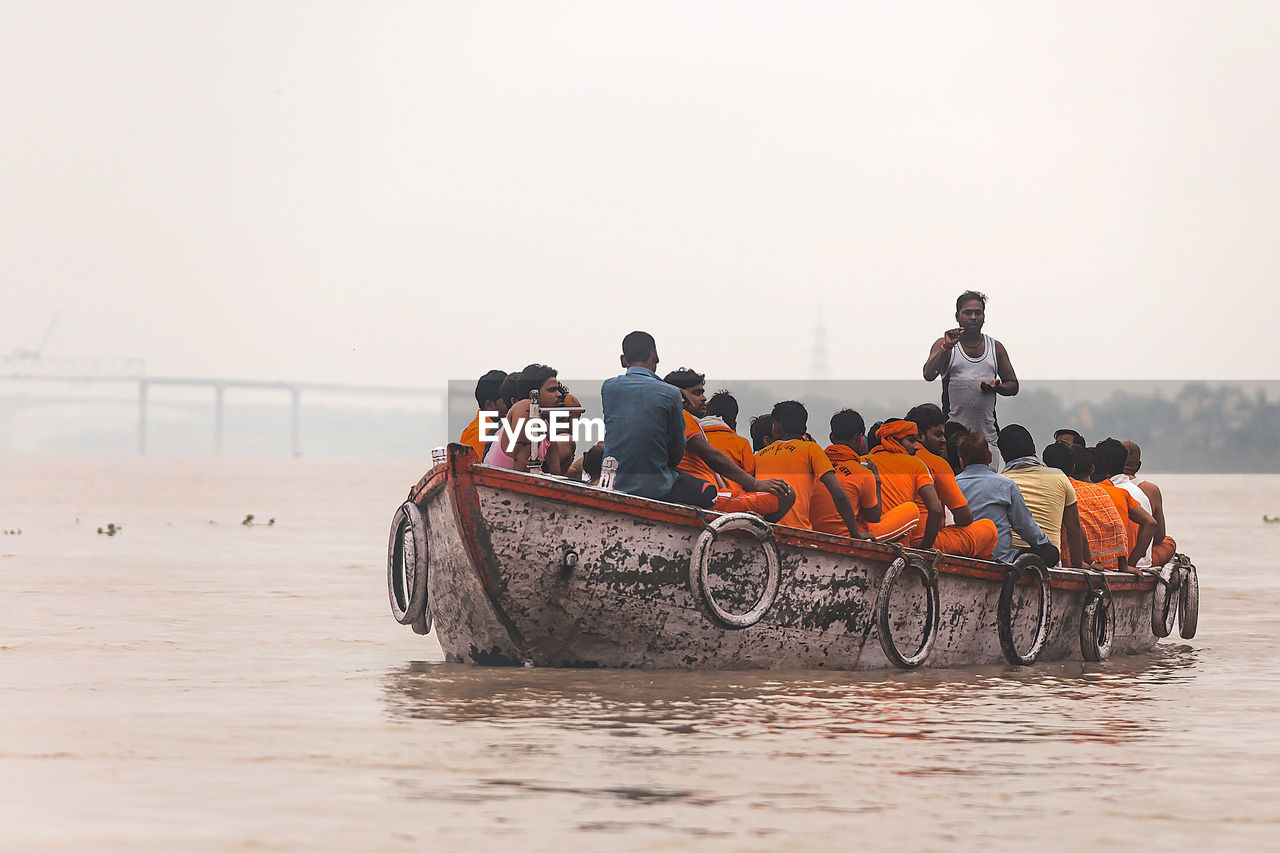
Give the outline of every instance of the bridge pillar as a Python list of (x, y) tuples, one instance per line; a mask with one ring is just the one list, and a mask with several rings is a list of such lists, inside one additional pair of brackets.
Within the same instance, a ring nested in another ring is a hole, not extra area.
[(301, 455), (300, 446), (300, 405), (301, 387), (294, 386), (290, 389), (291, 395), (291, 449), (292, 455), (296, 457)]
[(147, 402), (149, 383), (145, 380), (139, 380), (138, 393), (138, 452), (144, 455), (147, 451)]
[(224, 419), (224, 408), (225, 386), (218, 383), (215, 387), (215, 412), (214, 433), (215, 453), (220, 456), (223, 451)]

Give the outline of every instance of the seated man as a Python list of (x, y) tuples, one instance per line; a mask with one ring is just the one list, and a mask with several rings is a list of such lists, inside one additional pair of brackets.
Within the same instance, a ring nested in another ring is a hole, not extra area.
[(1133, 492), (1143, 493), (1136, 487), (1131, 491), (1116, 484), (1114, 477), (1123, 477), (1123, 469), (1127, 459), (1127, 452), (1119, 441), (1110, 438), (1099, 443), (1094, 449), (1093, 457), (1095, 466), (1101, 466), (1101, 470), (1094, 469), (1094, 479), (1110, 496), (1126, 525), (1126, 537), (1129, 548), (1128, 565), (1137, 569), (1150, 567), (1151, 547), (1157, 527), (1154, 516), (1142, 506), (1142, 502)]
[(998, 534), (993, 524), (987, 521), (979, 521), (976, 527), (969, 529), (975, 523), (966, 501), (955, 480), (955, 473), (947, 459), (945, 418), (940, 407), (927, 403), (916, 406), (907, 413), (906, 420), (917, 424), (918, 443), (915, 455), (930, 471), (938, 496), (946, 511), (950, 512), (952, 524), (944, 524), (935, 541), (935, 548), (946, 553), (989, 559)]
[[(1126, 571), (1128, 550), (1126, 528), (1110, 497), (1104, 489), (1089, 481), (1093, 466), (1091, 453), (1083, 445), (1059, 443), (1070, 455), (1065, 457), (1053, 449), (1057, 444), (1045, 449), (1042, 458), (1046, 465), (1058, 467), (1068, 475), (1076, 494), (1078, 513), (1088, 552), (1084, 557), (1084, 564), (1092, 563), (1095, 569)], [(1064, 551), (1064, 563), (1069, 559)]]
[[(1014, 424), (1005, 427), (999, 431), (997, 442), (1000, 454), (1006, 461), (1002, 475), (1014, 481), (1038, 526), (1050, 539), (1055, 548), (1063, 551), (1061, 535), (1065, 529), (1073, 567), (1082, 567), (1085, 550), (1083, 531), (1080, 526), (1075, 491), (1066, 475), (1060, 469), (1046, 467), (1035, 454), (1035, 446), (1031, 434), (1022, 425)], [(1014, 532), (1012, 543), (1015, 548), (1027, 547), (1027, 543)]]
[[(859, 455), (865, 451), (864, 420), (858, 412), (846, 408), (832, 416), (830, 423), (830, 445), (824, 451), (831, 462), (838, 481), (858, 514), (859, 528), (882, 542), (905, 540), (902, 544), (909, 545), (911, 535), (919, 526), (919, 512), (915, 502), (902, 503), (882, 513), (880, 479), (873, 464)], [(849, 532), (826, 489), (816, 489), (809, 509), (813, 530), (848, 537)]]
[(855, 509), (840, 484), (827, 457), (816, 443), (804, 438), (807, 427), (807, 410), (798, 401), (784, 401), (775, 405), (771, 413), (774, 441), (757, 454), (757, 474), (786, 480), (795, 494), (794, 504), (780, 523), (805, 529), (813, 529), (810, 512), (813, 496), (820, 486), (826, 490), (851, 537), (857, 539), (869, 538), (858, 528)]
[(753, 417), (749, 426), (753, 452), (757, 453), (773, 441), (772, 416), (766, 413)]
[(880, 425), (878, 431), (879, 444), (867, 456), (876, 466), (880, 475), (884, 503), (892, 505), (908, 501), (916, 504), (920, 525), (912, 536), (912, 546), (925, 549), (936, 548), (947, 553), (990, 560), (998, 538), (998, 531), (992, 523), (972, 524), (964, 527), (944, 526), (944, 509), (928, 465), (916, 456), (919, 448), (917, 426), (909, 420), (888, 420)]
[(1010, 479), (991, 470), (991, 455), (989, 445), (981, 432), (968, 431), (956, 437), (958, 452), (964, 467), (956, 480), (976, 518), (991, 520), (997, 528), (998, 538), (993, 555), (996, 560), (1013, 563), (1021, 553), (1012, 545), (1012, 535), (1016, 532), (1024, 542), (1031, 542), (1031, 547), (1024, 550), (1037, 554), (1049, 567), (1059, 563), (1059, 551), (1035, 522), (1016, 484)]
[(1177, 544), (1167, 533), (1162, 494), (1158, 486), (1138, 473), (1141, 467), (1141, 449), (1138, 444), (1132, 441), (1121, 442), (1126, 449), (1127, 455), (1124, 473), (1132, 483), (1138, 486), (1150, 502), (1142, 505), (1155, 519), (1156, 525), (1151, 552), (1151, 565), (1162, 566), (1170, 561), (1176, 553)]
[(716, 492), (710, 508), (720, 512), (754, 512), (772, 523), (781, 520), (791, 508), (795, 498), (789, 486), (781, 480), (758, 480), (739, 466), (729, 457), (711, 445), (697, 420), (706, 414), (705, 376), (693, 370), (682, 368), (666, 375), (663, 381), (681, 390), (686, 447), (677, 469), (704, 481)]
[(604, 455), (618, 460), (614, 489), (632, 495), (709, 508), (715, 499), (715, 490), (705, 482), (677, 469), (685, 450), (683, 399), (678, 389), (662, 381), (655, 372), (659, 359), (653, 337), (644, 331), (633, 331), (623, 339), (621, 361), (626, 373), (606, 380), (601, 387), (602, 413), (606, 428)]
[(588, 482), (592, 485), (597, 485), (601, 474), (603, 458), (604, 442), (600, 441), (595, 444), (580, 457), (574, 461), (566, 473), (566, 477), (575, 482)]
[(745, 471), (754, 475), (755, 471), (755, 457), (751, 442), (736, 432), (736, 424), (739, 408), (736, 399), (727, 391), (719, 391), (710, 397), (706, 404), (706, 415), (698, 420), (710, 444), (729, 457)]
[(484, 459), (486, 448), (480, 437), (479, 423), (481, 413), (486, 412), (496, 413), (498, 418), (505, 418), (509, 407), (501, 397), (499, 392), (508, 375), (506, 372), (494, 369), (487, 372), (478, 380), (475, 389), (475, 398), (479, 408), (475, 417), (462, 432), (459, 442), (471, 447), (480, 461)]
[(531, 409), (532, 391), (539, 391), (539, 407), (559, 407), (563, 401), (563, 392), (555, 369), (543, 364), (530, 364), (519, 373), (515, 384), (516, 402), (510, 407), (504, 420), (507, 425), (488, 447), (484, 461), (488, 465), (520, 471), (529, 471), (531, 459), (541, 460), (541, 470), (552, 475), (561, 475), (571, 463), (573, 450), (569, 443), (553, 439), (549, 436), (539, 441), (536, 450), (531, 444), (526, 429)]

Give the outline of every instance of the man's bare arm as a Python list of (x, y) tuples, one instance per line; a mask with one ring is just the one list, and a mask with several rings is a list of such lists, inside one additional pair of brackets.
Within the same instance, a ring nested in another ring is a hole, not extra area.
[(942, 526), (943, 516), (943, 506), (937, 495), (935, 486), (930, 484), (920, 487), (919, 493), (926, 507), (927, 517), (923, 539), (921, 540), (920, 547), (924, 549), (929, 549), (933, 548), (936, 537)]
[(926, 381), (932, 381), (940, 375), (950, 359), (952, 349), (958, 341), (962, 330), (958, 328), (950, 330), (934, 342), (929, 355), (923, 367), (923, 376)]
[(717, 473), (723, 477), (736, 483), (748, 492), (767, 491), (781, 497), (789, 493), (792, 489), (784, 480), (776, 479), (758, 480), (746, 472), (724, 453), (714, 448), (703, 435), (695, 435), (687, 439), (687, 447)]
[(1019, 383), (1007, 352), (1002, 343), (995, 341), (997, 361), (997, 373), (1000, 381), (996, 385), (994, 391), (1003, 396), (1015, 396), (1019, 391)]
[(1072, 568), (1080, 568), (1092, 562), (1092, 555), (1088, 551), (1087, 539), (1084, 534), (1080, 524), (1077, 504), (1072, 504), (1064, 508), (1062, 526), (1067, 536)]
[(1139, 560), (1145, 556), (1152, 542), (1156, 528), (1156, 523), (1154, 517), (1140, 506), (1136, 504), (1129, 510), (1129, 519), (1138, 525), (1139, 529), (1134, 547), (1129, 556), (1129, 564), (1136, 568)]
[(866, 539), (871, 537), (861, 532), (857, 524), (856, 511), (840, 483), (834, 471), (826, 471), (819, 480), (826, 487), (832, 498), (835, 508), (849, 530), (851, 539)]
[(1137, 485), (1147, 495), (1152, 507), (1152, 514), (1156, 522), (1156, 529), (1152, 542), (1161, 543), (1167, 535), (1167, 530), (1163, 508), (1162, 494), (1158, 486), (1151, 482), (1145, 481)]

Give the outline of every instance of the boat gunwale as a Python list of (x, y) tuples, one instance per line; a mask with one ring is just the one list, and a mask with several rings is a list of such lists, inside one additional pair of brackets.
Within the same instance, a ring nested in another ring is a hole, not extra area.
[[(484, 558), (485, 551), (492, 553), (491, 544), (479, 542), (482, 525), (475, 487), (480, 486), (565, 502), (688, 527), (702, 528), (722, 513), (620, 493), (566, 480), (480, 464), (469, 446), (450, 443), (448, 462), (433, 466), (410, 491), (409, 499), (421, 505), (448, 484), (454, 496), (454, 508), (464, 542), (488, 593), (495, 596), (502, 583)], [(894, 546), (781, 525), (770, 524), (778, 541), (788, 546), (887, 563), (899, 554)], [(999, 583), (1003, 581), (1009, 565), (942, 553), (937, 563), (938, 572)], [(1129, 572), (1107, 571), (1103, 573), (1112, 592), (1146, 592), (1155, 588), (1155, 573), (1147, 570), (1139, 578)], [(1099, 573), (1073, 568), (1050, 569), (1051, 588), (1066, 591), (1088, 590)], [(906, 549), (933, 559), (936, 552), (916, 549)]]

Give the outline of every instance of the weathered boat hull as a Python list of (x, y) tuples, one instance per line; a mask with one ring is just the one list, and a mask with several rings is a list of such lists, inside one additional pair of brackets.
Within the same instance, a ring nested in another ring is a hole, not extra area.
[[(887, 569), (898, 553), (891, 547), (774, 526), (782, 569), (776, 599), (757, 624), (737, 630), (716, 623), (689, 586), (689, 564), (697, 539), (715, 513), (627, 496), (553, 479), (478, 466), (469, 450), (454, 444), (445, 464), (435, 466), (410, 493), (426, 520), (428, 600), (438, 638), (448, 660), (468, 663), (542, 666), (749, 669), (879, 669), (893, 667), (879, 641), (874, 604)], [(997, 628), (997, 610), (1007, 566), (949, 556), (936, 559), (940, 618), (937, 638), (925, 664), (934, 668), (1004, 661)], [(1151, 619), (1153, 578), (1108, 572), (1115, 614), (1113, 653), (1141, 653), (1156, 645)], [(1089, 587), (1084, 572), (1052, 570), (1052, 603), (1042, 660), (1081, 659), (1080, 615)], [(756, 541), (748, 537), (726, 536), (717, 541), (716, 561), (733, 569), (718, 581), (717, 594), (731, 604), (750, 600), (763, 581), (752, 583)], [(923, 591), (917, 580), (915, 594), (907, 584), (893, 610), (893, 635), (920, 632)], [(1031, 644), (1039, 587), (1024, 583), (1018, 595), (1031, 601), (1018, 633), (1020, 647)]]

